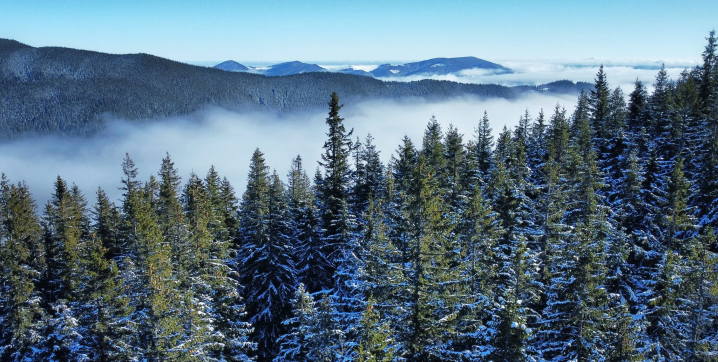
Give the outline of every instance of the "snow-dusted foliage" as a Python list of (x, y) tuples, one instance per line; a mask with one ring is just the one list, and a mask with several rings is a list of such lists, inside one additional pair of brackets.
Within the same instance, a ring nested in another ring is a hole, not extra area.
[(58, 177), (53, 195), (40, 216), (26, 186), (0, 179), (0, 360), (5, 361), (347, 361), (718, 361), (718, 246), (715, 233), (718, 209), (718, 42), (712, 32), (700, 66), (671, 81), (661, 68), (650, 92), (638, 81), (625, 103), (622, 89), (611, 89), (602, 67), (590, 92), (582, 93), (572, 114), (558, 104), (551, 114), (524, 112), (516, 129), (504, 128), (494, 141), (486, 112), (470, 142), (451, 125), (445, 128), (432, 116), (419, 146), (406, 136), (385, 168), (370, 137), (353, 143), (342, 122), (338, 95), (332, 93), (324, 153), (312, 183), (298, 156), (293, 161), (286, 185), (276, 173), (271, 174), (259, 149), (253, 154), (246, 187), (239, 205), (231, 185), (212, 168), (204, 181), (192, 173), (184, 185), (168, 154), (158, 175), (141, 184), (129, 154), (122, 163), (122, 204), (116, 207), (101, 189), (90, 212), (81, 190)]

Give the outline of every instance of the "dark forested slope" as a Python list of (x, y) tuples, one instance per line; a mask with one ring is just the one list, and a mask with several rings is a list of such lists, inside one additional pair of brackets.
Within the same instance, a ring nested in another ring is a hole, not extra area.
[(107, 114), (133, 120), (163, 117), (190, 113), (208, 106), (216, 106), (238, 111), (265, 110), (284, 112), (325, 106), (327, 93), (335, 91), (350, 103), (373, 98), (393, 99), (417, 97), (433, 100), (465, 95), (484, 97), (513, 98), (519, 90), (496, 85), (479, 85), (429, 80), (414, 82), (385, 82), (367, 77), (336, 73), (307, 73), (281, 77), (267, 77), (255, 74), (231, 72), (185, 64), (146, 54), (117, 55), (55, 47), (34, 48), (12, 40), (0, 39), (0, 140), (16, 139), (35, 134), (88, 135), (102, 127), (102, 116)]

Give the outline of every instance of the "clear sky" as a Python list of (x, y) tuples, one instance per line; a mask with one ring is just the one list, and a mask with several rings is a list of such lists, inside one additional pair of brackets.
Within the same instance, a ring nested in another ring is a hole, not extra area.
[(694, 59), (700, 57), (708, 31), (718, 27), (718, 0), (648, 1), (576, 1), (446, 0), (442, 1), (398, 0), (331, 1), (311, 0), (212, 1), (192, 0), (155, 1), (71, 0), (0, 0), (0, 38), (14, 39), (33, 46), (61, 46), (115, 53), (148, 53), (181, 61), (210, 61), (231, 59), (250, 61), (310, 61), (417, 60), (435, 57), (475, 56), (486, 59), (648, 59), (653, 60)]

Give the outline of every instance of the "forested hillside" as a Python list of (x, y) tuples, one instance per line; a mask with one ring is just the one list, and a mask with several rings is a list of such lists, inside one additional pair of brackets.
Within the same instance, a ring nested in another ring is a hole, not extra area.
[[(326, 102), (326, 96), (333, 91), (343, 95), (343, 99), (353, 103), (369, 99), (396, 99), (417, 98), (437, 100), (460, 96), (513, 98), (526, 88), (514, 89), (497, 85), (481, 85), (429, 80), (413, 82), (385, 82), (367, 77), (340, 73), (308, 73), (278, 77), (267, 77), (255, 74), (231, 72), (185, 64), (145, 54), (115, 55), (73, 49), (52, 47), (34, 48), (15, 41), (0, 39), (0, 141), (49, 134), (69, 136), (90, 135), (103, 127), (103, 115), (132, 120), (141, 120), (188, 114), (210, 106), (215, 106), (237, 111), (267, 110), (277, 112), (285, 112), (322, 107)], [(553, 82), (533, 90), (554, 91)], [(556, 92), (563, 92), (567, 89), (565, 84), (557, 83)], [(588, 88), (586, 83), (572, 84), (575, 88)]]
[(38, 208), (25, 184), (3, 177), (0, 186), (0, 358), (4, 361), (115, 361), (138, 360), (169, 361), (718, 361), (718, 245), (714, 231), (718, 222), (718, 44), (712, 31), (703, 55), (704, 64), (671, 80), (661, 68), (649, 93), (639, 80), (626, 101), (621, 88), (612, 89), (602, 67), (596, 76), (593, 90), (580, 95), (574, 111), (560, 107), (533, 115), (526, 111), (516, 129), (504, 128), (494, 140), (487, 113), (470, 136), (431, 117), (422, 140), (403, 139), (387, 165), (383, 164), (369, 134), (360, 141), (344, 126), (338, 94), (331, 94), (324, 150), (317, 173), (297, 155), (287, 176), (273, 173), (258, 148), (251, 157), (246, 188), (238, 199), (232, 187), (213, 167), (203, 178), (192, 173), (183, 183), (169, 155), (163, 159), (157, 176), (140, 182), (130, 155), (123, 160), (122, 197), (117, 206), (99, 189), (91, 197), (58, 176), (50, 202)]

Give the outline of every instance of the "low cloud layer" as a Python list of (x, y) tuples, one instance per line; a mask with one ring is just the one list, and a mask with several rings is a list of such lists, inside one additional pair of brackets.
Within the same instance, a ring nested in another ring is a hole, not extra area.
[[(676, 80), (683, 70), (689, 70), (702, 64), (700, 58), (685, 59), (654, 60), (644, 59), (575, 59), (539, 60), (487, 59), (493, 62), (500, 64), (513, 70), (512, 74), (496, 74), (491, 70), (474, 69), (463, 71), (457, 74), (441, 75), (418, 75), (403, 77), (388, 77), (379, 79), (391, 81), (415, 81), (424, 79), (445, 80), (463, 83), (486, 84), (496, 84), (508, 86), (523, 85), (535, 85), (547, 83), (558, 80), (567, 80), (593, 83), (600, 65), (603, 65), (609, 82), (612, 87), (620, 86), (627, 95), (632, 90), (636, 79), (640, 79), (651, 90), (660, 66), (665, 65), (669, 77)], [(349, 68), (370, 72), (381, 64), (388, 63), (398, 65), (413, 61), (397, 61), (385, 62), (381, 61), (361, 62), (316, 62), (308, 61), (308, 63), (315, 63), (331, 71)], [(277, 62), (248, 62), (242, 64), (261, 67), (267, 67)], [(217, 64), (220, 62), (193, 62), (192, 64), (208, 66)]]
[[(500, 63), (515, 71), (510, 74), (495, 74), (489, 71), (478, 69), (466, 70), (456, 74), (430, 76), (420, 75), (405, 77), (398, 77), (382, 78), (383, 80), (404, 81), (413, 81), (424, 79), (446, 80), (464, 83), (487, 84), (496, 84), (508, 86), (523, 85), (536, 85), (564, 79), (576, 82), (593, 82), (601, 64), (604, 64), (604, 69), (611, 87), (621, 87), (626, 94), (633, 90), (636, 79), (640, 80), (651, 89), (662, 63), (658, 62), (631, 62), (625, 61), (603, 62), (597, 61), (567, 62), (543, 61), (519, 62), (508, 61)], [(668, 75), (671, 79), (675, 80), (679, 78), (682, 71), (692, 69), (697, 63), (690, 61), (675, 61), (665, 64)]]
[[(536, 85), (564, 79), (576, 82), (580, 81), (592, 83), (600, 66), (603, 65), (611, 87), (620, 86), (626, 94), (632, 90), (636, 79), (639, 79), (651, 89), (661, 65), (665, 65), (668, 75), (674, 80), (678, 78), (683, 70), (689, 70), (701, 64), (699, 59), (649, 60), (595, 59), (569, 59), (567, 60), (490, 60), (513, 70), (512, 74), (495, 74), (492, 70), (476, 69), (466, 70), (456, 74), (442, 75), (417, 75), (405, 77), (389, 77), (380, 79), (394, 81), (414, 81), (425, 79), (446, 80), (464, 83), (487, 84), (496, 84), (508, 86), (523, 85)], [(362, 64), (319, 64), (327, 69), (334, 71), (350, 67), (356, 69), (370, 71), (376, 68), (377, 64), (372, 63)]]
[[(220, 109), (211, 109), (188, 116), (162, 120), (158, 122), (132, 123), (120, 120), (109, 122), (105, 130), (90, 138), (67, 138), (45, 137), (0, 144), (0, 172), (5, 172), (13, 183), (25, 179), (40, 206), (50, 198), (54, 181), (58, 174), (70, 183), (76, 183), (93, 204), (96, 191), (99, 185), (114, 199), (119, 199), (121, 193), (118, 189), (122, 175), (121, 165), (125, 152), (129, 152), (137, 165), (140, 179), (147, 180), (151, 174), (156, 174), (166, 153), (170, 154), (184, 181), (193, 171), (203, 178), (211, 165), (215, 166), (219, 173), (228, 177), (240, 196), (244, 190), (250, 157), (257, 146), (264, 152), (268, 165), (276, 170), (284, 180), (292, 159), (298, 154), (302, 156), (309, 174), (313, 176), (326, 136), (326, 112), (312, 112), (277, 116), (269, 113), (235, 113)], [(344, 107), (340, 113), (344, 117), (347, 128), (354, 128), (354, 136), (363, 139), (371, 132), (385, 164), (395, 151), (402, 137), (407, 134), (419, 145), (427, 122), (433, 114), (445, 128), (451, 123), (465, 135), (464, 140), (470, 139), (484, 111), (488, 112), (495, 133), (505, 126), (513, 127), (527, 108), (533, 117), (543, 108), (549, 117), (558, 102), (572, 112), (576, 102), (575, 96), (531, 94), (515, 100), (462, 98), (441, 102), (405, 102), (371, 101)]]

